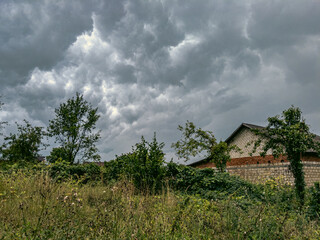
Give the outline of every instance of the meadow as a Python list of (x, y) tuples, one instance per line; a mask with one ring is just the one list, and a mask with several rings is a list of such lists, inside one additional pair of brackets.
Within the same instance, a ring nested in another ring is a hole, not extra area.
[(317, 204), (319, 193), (315, 188), (308, 190), (306, 205), (300, 208), (294, 192), (294, 188), (281, 182), (281, 178), (269, 180), (261, 185), (255, 185), (244, 181), (237, 177), (219, 173), (209, 170), (199, 170), (171, 163), (166, 166), (166, 174), (162, 180), (161, 189), (139, 188), (134, 184), (134, 180), (122, 175), (117, 178), (110, 179), (110, 167), (85, 166), (92, 171), (80, 172), (79, 167), (72, 176), (69, 170), (67, 177), (65, 171), (71, 165), (64, 165), (64, 172), (61, 167), (40, 165), (29, 168), (13, 166), (0, 172), (0, 239), (320, 239), (320, 227), (317, 214)]

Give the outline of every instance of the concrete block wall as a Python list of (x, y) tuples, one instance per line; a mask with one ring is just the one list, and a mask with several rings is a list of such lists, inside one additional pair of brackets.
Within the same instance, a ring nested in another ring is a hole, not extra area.
[[(227, 171), (231, 174), (240, 176), (242, 178), (254, 183), (262, 183), (271, 178), (276, 178), (281, 177), (282, 181), (289, 184), (294, 185), (294, 180), (293, 176), (289, 168), (289, 162), (282, 162), (284, 163), (267, 164), (251, 165), (231, 166), (227, 167)], [(303, 168), (305, 175), (305, 181), (307, 186), (313, 186), (314, 182), (320, 182), (320, 162), (304, 162), (304, 168)]]

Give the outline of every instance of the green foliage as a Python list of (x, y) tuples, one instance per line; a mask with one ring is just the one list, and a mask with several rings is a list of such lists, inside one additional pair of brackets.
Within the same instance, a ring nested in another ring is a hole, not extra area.
[(31, 162), (35, 161), (39, 155), (39, 151), (40, 151), (42, 146), (47, 146), (41, 142), (45, 134), (42, 127), (33, 127), (28, 121), (24, 120), (25, 125), (21, 125), (17, 124), (17, 134), (12, 134), (12, 133), (4, 138), (4, 143), (1, 148), (2, 156), (4, 160), (15, 162), (23, 160)]
[(230, 156), (229, 154), (231, 150), (235, 148), (233, 145), (233, 147), (229, 147), (227, 143), (222, 141), (219, 142), (219, 143), (213, 146), (212, 147), (210, 153), (210, 159), (215, 165), (220, 172), (224, 172), (225, 171), (227, 162), (230, 161)]
[(100, 157), (97, 153), (97, 149), (95, 144), (100, 138), (100, 133), (93, 133), (96, 123), (99, 118), (97, 112), (98, 108), (93, 108), (87, 101), (83, 99), (83, 95), (76, 93), (76, 97), (71, 98), (65, 103), (60, 104), (59, 108), (55, 109), (56, 117), (49, 122), (48, 131), (50, 135), (55, 137), (56, 142), (60, 144), (60, 150), (65, 152), (62, 156), (67, 156), (65, 160), (73, 164), (78, 156), (80, 161), (91, 160), (99, 160)]
[(190, 157), (195, 157), (201, 153), (205, 152), (205, 157), (206, 161), (211, 162), (215, 164), (219, 171), (224, 172), (226, 168), (226, 164), (230, 159), (229, 153), (232, 149), (236, 149), (235, 146), (229, 146), (224, 142), (217, 143), (215, 137), (211, 131), (205, 131), (200, 128), (196, 128), (194, 123), (187, 121), (184, 127), (180, 125), (178, 126), (178, 130), (182, 132), (182, 139), (172, 144), (172, 148), (176, 149), (176, 153), (179, 158), (183, 158), (187, 161), (190, 160)]
[[(0, 136), (3, 135), (1, 130), (3, 129), (3, 125), (7, 123), (8, 122), (3, 121), (0, 121)], [(0, 100), (0, 112), (2, 110), (2, 106), (4, 105)], [(0, 97), (1, 99), (1, 95)]]
[(186, 159), (186, 161), (190, 159), (190, 157), (194, 157), (198, 155), (200, 153), (204, 151), (207, 151), (207, 155), (210, 155), (210, 148), (211, 150), (214, 145), (216, 145), (216, 140), (212, 132), (210, 131), (205, 131), (200, 128), (197, 129), (193, 122), (186, 121), (185, 127), (184, 127), (180, 125), (178, 126), (178, 130), (182, 132), (182, 139), (172, 144), (172, 149), (173, 147), (176, 151), (178, 157)]
[(65, 181), (71, 179), (75, 180), (81, 183), (86, 183), (89, 181), (95, 181), (100, 179), (101, 175), (101, 170), (99, 166), (93, 163), (85, 164), (70, 164), (69, 162), (63, 161), (56, 161), (56, 162), (48, 166), (48, 171), (50, 176), (57, 181)]
[(116, 159), (106, 162), (104, 162), (103, 173), (103, 179), (107, 182), (120, 180), (123, 176), (125, 176), (129, 175), (129, 168), (131, 173), (130, 160), (129, 153), (127, 154), (123, 154), (119, 156), (116, 156)]
[(320, 186), (319, 182), (316, 182), (312, 188), (310, 189), (311, 191), (311, 197), (309, 207), (309, 214), (311, 218), (316, 219), (320, 219)]
[(182, 191), (186, 191), (190, 194), (197, 194), (204, 198), (211, 199), (224, 199), (230, 195), (240, 197), (249, 197), (253, 199), (262, 199), (262, 195), (260, 190), (253, 184), (247, 182), (236, 176), (232, 176), (227, 173), (218, 173), (213, 170), (209, 168), (201, 169), (193, 168), (171, 162), (167, 164), (167, 176), (170, 180), (170, 186), (178, 190)]
[[(195, 195), (183, 194), (167, 189), (159, 194), (137, 194), (129, 181), (120, 181), (113, 185), (101, 185), (79, 184), (74, 181), (58, 182), (50, 178), (47, 172), (38, 172), (32, 175), (27, 175), (23, 172), (14, 172), (9, 175), (0, 172), (0, 223), (0, 239), (6, 240), (11, 239), (319, 239), (320, 226), (318, 222), (308, 218), (305, 213), (281, 208), (278, 203), (268, 202), (258, 202), (243, 208), (242, 204), (243, 198), (232, 195), (221, 200), (209, 200)], [(275, 186), (271, 182), (270, 187)]]
[(261, 130), (257, 129), (253, 131), (261, 138), (255, 143), (254, 152), (263, 142), (263, 150), (260, 155), (265, 156), (270, 148), (275, 159), (281, 155), (286, 155), (290, 163), (290, 168), (295, 179), (295, 185), (297, 194), (302, 204), (304, 203), (305, 189), (305, 185), (303, 167), (301, 160), (301, 156), (307, 151), (311, 149), (320, 154), (320, 143), (315, 141), (315, 135), (309, 132), (309, 128), (302, 116), (301, 110), (292, 106), (288, 109), (283, 111), (282, 115), (268, 118), (268, 126), (264, 129)]
[(141, 142), (136, 144), (132, 149), (132, 152), (118, 156), (115, 160), (105, 163), (106, 171), (105, 175), (107, 179), (117, 179), (123, 176), (132, 180), (136, 188), (140, 190), (147, 190), (156, 191), (161, 190), (162, 184), (163, 179), (165, 174), (164, 161), (164, 154), (162, 150), (164, 143), (158, 143), (156, 137), (155, 133), (153, 139), (150, 143), (145, 140), (144, 137), (141, 137)]
[(68, 156), (66, 150), (61, 147), (56, 147), (58, 148), (53, 148), (49, 156), (46, 158), (48, 162), (53, 163), (57, 162), (56, 161), (68, 159)]

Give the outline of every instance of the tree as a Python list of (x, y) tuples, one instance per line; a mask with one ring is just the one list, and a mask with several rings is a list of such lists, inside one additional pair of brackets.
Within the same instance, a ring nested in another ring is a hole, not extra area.
[[(3, 125), (7, 123), (8, 122), (2, 121), (0, 121), (0, 135), (3, 135), (1, 131), (3, 129)], [(2, 110), (2, 106), (4, 105), (0, 100), (0, 110)], [(1, 95), (0, 97), (1, 99)]]
[(41, 142), (45, 134), (42, 127), (36, 127), (38, 126), (33, 127), (28, 121), (24, 120), (25, 125), (20, 125), (16, 123), (17, 127), (17, 134), (12, 134), (12, 133), (4, 138), (4, 142), (1, 148), (3, 159), (10, 161), (16, 162), (22, 160), (30, 162), (35, 161), (39, 155), (39, 151), (41, 150), (41, 147), (45, 147), (47, 146)]
[(236, 146), (228, 146), (228, 144), (226, 142), (220, 141), (218, 144), (214, 145), (210, 151), (210, 157), (208, 160), (214, 163), (217, 168), (220, 172), (225, 172), (227, 162), (230, 161), (231, 157), (230, 156), (230, 152), (232, 149), (237, 150)]
[(105, 163), (106, 169), (109, 178), (112, 179), (112, 178), (116, 179), (124, 175), (132, 180), (136, 188), (142, 190), (150, 190), (157, 191), (161, 190), (162, 186), (162, 181), (165, 175), (164, 159), (164, 155), (163, 151), (164, 143), (158, 143), (155, 133), (152, 142), (147, 142), (142, 135), (141, 141), (132, 147), (132, 151), (130, 153), (124, 154), (120, 156), (116, 156), (116, 159)]
[(180, 125), (178, 126), (178, 130), (182, 132), (182, 139), (172, 144), (172, 148), (174, 148), (179, 158), (183, 158), (187, 161), (190, 160), (190, 157), (194, 157), (198, 155), (203, 152), (205, 152), (205, 157), (206, 161), (214, 163), (219, 170), (219, 171), (224, 172), (226, 167), (226, 163), (231, 159), (229, 153), (231, 149), (235, 149), (235, 146), (229, 146), (224, 142), (217, 143), (213, 133), (210, 131), (205, 131), (200, 128), (196, 128), (194, 123), (187, 121), (184, 127)]
[(315, 140), (315, 135), (309, 132), (309, 128), (302, 116), (301, 110), (293, 106), (283, 112), (281, 116), (278, 115), (273, 117), (268, 117), (268, 126), (264, 129), (258, 129), (252, 130), (260, 137), (255, 143), (253, 151), (256, 151), (257, 147), (262, 146), (261, 156), (265, 156), (268, 150), (271, 149), (273, 157), (277, 158), (281, 155), (286, 156), (290, 163), (290, 168), (295, 180), (295, 186), (296, 192), (302, 205), (304, 203), (305, 191), (305, 185), (303, 169), (303, 165), (301, 159), (302, 155), (306, 153), (310, 149), (316, 152), (320, 155), (320, 143)]
[(68, 157), (64, 148), (60, 147), (56, 147), (58, 148), (53, 148), (50, 154), (47, 158), (47, 161), (51, 163), (54, 163), (58, 161), (59, 160), (63, 160), (68, 159)]
[(82, 161), (90, 159), (97, 160), (101, 159), (97, 152), (95, 144), (100, 138), (100, 132), (93, 133), (96, 123), (100, 116), (97, 113), (98, 108), (94, 108), (82, 97), (84, 96), (76, 92), (76, 96), (70, 99), (65, 103), (60, 104), (60, 107), (55, 110), (56, 117), (49, 122), (48, 131), (50, 136), (55, 137), (55, 142), (60, 144), (60, 149), (66, 152), (62, 155), (66, 157), (66, 161), (73, 164), (78, 156), (78, 161)]

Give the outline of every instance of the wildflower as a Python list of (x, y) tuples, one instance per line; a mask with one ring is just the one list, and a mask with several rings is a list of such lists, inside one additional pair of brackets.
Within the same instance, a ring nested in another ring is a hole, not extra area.
[(65, 202), (68, 198), (68, 196), (65, 196), (64, 199)]

